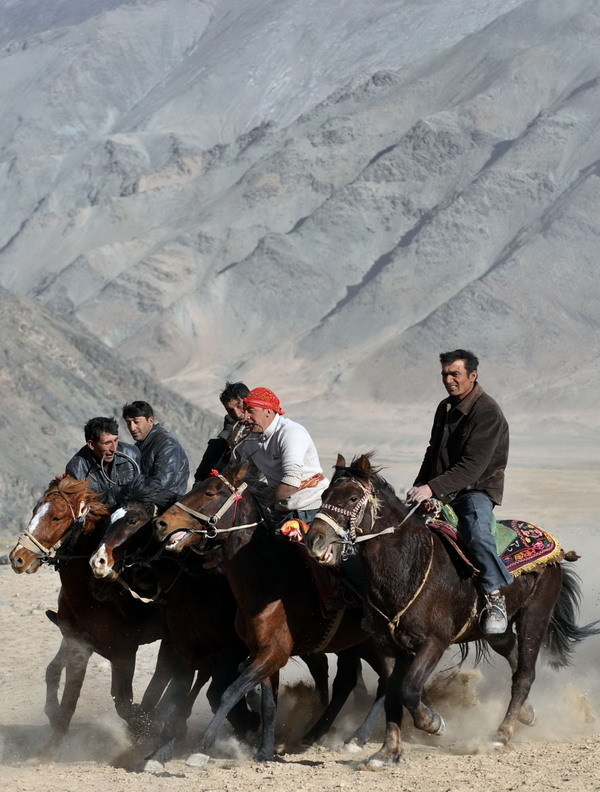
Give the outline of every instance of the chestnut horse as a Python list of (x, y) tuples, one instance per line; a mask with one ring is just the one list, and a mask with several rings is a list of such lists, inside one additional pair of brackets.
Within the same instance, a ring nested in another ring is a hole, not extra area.
[[(271, 760), (274, 754), (274, 730), (278, 673), (292, 655), (332, 652), (338, 653), (338, 677), (334, 686), (334, 696), (328, 708), (309, 734), (314, 741), (324, 734), (356, 683), (359, 656), (367, 660), (383, 679), (388, 672), (375, 646), (361, 629), (362, 609), (345, 609), (337, 624), (323, 617), (317, 593), (298, 547), (273, 532), (262, 520), (245, 482), (247, 464), (231, 468), (224, 476), (214, 476), (201, 483), (155, 520), (156, 535), (165, 545), (167, 552), (177, 554), (190, 547), (200, 553), (221, 544), (224, 555), (224, 568), (238, 606), (236, 628), (250, 650), (250, 661), (237, 680), (225, 691), (221, 704), (198, 746), (199, 751), (206, 752), (214, 742), (218, 729), (229, 710), (260, 682), (262, 693), (262, 737), (257, 756), (258, 761)], [(369, 717), (355, 738), (364, 741), (373, 721)], [(383, 685), (379, 685), (379, 699), (383, 694)], [(345, 666), (345, 678), (339, 674)]]
[[(164, 628), (156, 607), (140, 603), (115, 591), (115, 597), (101, 601), (94, 597), (93, 588), (98, 585), (89, 568), (89, 557), (98, 545), (109, 510), (89, 486), (89, 480), (80, 481), (67, 476), (50, 485), (36, 505), (27, 528), (20, 536), (9, 557), (14, 572), (30, 574), (36, 572), (42, 563), (50, 563), (58, 569), (61, 581), (56, 620), (63, 636), (60, 650), (48, 666), (46, 677), (47, 687), (45, 710), (52, 728), (51, 737), (38, 756), (47, 760), (54, 756), (68, 728), (76, 706), (90, 656), (95, 651), (110, 661), (112, 674), (111, 692), (118, 715), (128, 722), (141, 712), (149, 712), (153, 707), (171, 678), (172, 668), (170, 647), (165, 641), (161, 644), (154, 676), (139, 708), (133, 705), (133, 681), (136, 653), (140, 644), (153, 642), (164, 637)], [(65, 682), (60, 704), (58, 700), (58, 688), (63, 667), (65, 671)]]
[[(336, 566), (344, 553), (358, 549), (367, 573), (366, 613), (380, 643), (397, 658), (395, 668), (389, 681), (385, 699), (386, 735), (382, 748), (368, 761), (374, 767), (397, 762), (401, 754), (401, 728), (403, 705), (410, 711), (416, 727), (431, 734), (442, 734), (445, 728), (443, 718), (422, 700), (423, 687), (448, 645), (485, 639), (493, 649), (508, 660), (513, 674), (510, 704), (492, 743), (502, 746), (511, 740), (517, 720), (530, 725), (536, 716), (527, 699), (535, 674), (536, 659), (542, 643), (549, 649), (555, 668), (568, 664), (573, 647), (584, 638), (600, 632), (593, 624), (578, 628), (575, 619), (581, 591), (575, 574), (560, 562), (548, 563), (518, 577), (505, 590), (510, 627), (503, 635), (482, 635), (477, 617), (483, 605), (472, 578), (459, 569), (445, 542), (404, 505), (372, 466), (368, 454), (356, 458), (348, 468), (342, 455), (338, 456), (335, 473), (323, 497), (321, 508), (305, 538), (309, 552), (323, 564)], [(569, 553), (564, 558), (571, 561), (575, 554)]]

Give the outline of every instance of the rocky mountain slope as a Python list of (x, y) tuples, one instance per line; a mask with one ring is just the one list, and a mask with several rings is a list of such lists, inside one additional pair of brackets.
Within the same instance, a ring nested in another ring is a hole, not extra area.
[(219, 425), (217, 416), (191, 404), (118, 356), (92, 336), (51, 315), (48, 311), (29, 298), (17, 297), (0, 288), (0, 332), (2, 339), (0, 382), (2, 397), (2, 411), (0, 418), (3, 446), (0, 468), (0, 488), (2, 507), (0, 519), (0, 543), (8, 542), (26, 523), (36, 499), (54, 475), (61, 474), (68, 459), (84, 444), (83, 426), (89, 418), (99, 415), (115, 416), (120, 420), (122, 440), (133, 442), (119, 416), (122, 404), (136, 398), (147, 400), (154, 406), (158, 420), (177, 434), (188, 454), (193, 471), (201, 458), (207, 437)]
[[(420, 0), (344, 0), (249, 0), (242, 4), (234, 0), (0, 0), (0, 283), (7, 312), (8, 382), (17, 375), (28, 400), (10, 400), (3, 415), (16, 439), (24, 420), (56, 428), (60, 451), (49, 434), (24, 433), (28, 456), (57, 463), (78, 439), (80, 424), (102, 404), (119, 406), (137, 383), (158, 396), (174, 429), (182, 433), (187, 415), (202, 423), (204, 413), (158, 389), (158, 380), (195, 404), (213, 408), (225, 377), (272, 386), (301, 419), (308, 414), (353, 414), (353, 432), (368, 436), (374, 412), (422, 405), (427, 420), (439, 394), (437, 353), (456, 346), (473, 347), (483, 360), (482, 380), (512, 414), (551, 430), (557, 421), (588, 434), (600, 425), (597, 412), (600, 294), (597, 269), (600, 205), (600, 10), (593, 0)], [(53, 380), (70, 386), (39, 399), (40, 382), (48, 389), (47, 357), (26, 328), (15, 345), (11, 328), (22, 310), (53, 328)], [(13, 458), (0, 472), (13, 489), (46, 475)], [(110, 375), (94, 373), (99, 354)]]

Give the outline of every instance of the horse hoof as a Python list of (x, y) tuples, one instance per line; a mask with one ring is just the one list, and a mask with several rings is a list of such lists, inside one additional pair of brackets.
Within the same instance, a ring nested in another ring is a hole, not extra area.
[(537, 715), (535, 710), (532, 705), (528, 704), (524, 704), (522, 707), (518, 717), (519, 722), (527, 726), (532, 726), (536, 724), (537, 720)]
[(378, 771), (386, 769), (398, 763), (401, 756), (400, 750), (398, 753), (387, 755), (389, 754), (382, 755), (381, 753), (377, 753), (372, 756), (363, 764), (359, 765), (358, 769), (362, 769), (374, 771)]
[(506, 747), (508, 740), (501, 735), (495, 734), (491, 739), (490, 744), (492, 749), (501, 749)]
[(440, 716), (438, 715), (439, 720), (439, 724), (438, 728), (434, 731), (433, 730), (432, 735), (436, 736), (440, 736), (445, 734), (446, 732), (446, 725), (444, 719)]
[(143, 764), (141, 772), (149, 773), (158, 772), (162, 772), (164, 769), (164, 765), (160, 762), (154, 759), (149, 759)]
[(190, 755), (186, 761), (186, 765), (197, 767), (203, 767), (207, 765), (210, 759), (209, 755), (202, 753), (195, 753)]
[(354, 740), (352, 740), (344, 744), (343, 748), (344, 752), (349, 753), (357, 753), (361, 751), (363, 747), (359, 743)]

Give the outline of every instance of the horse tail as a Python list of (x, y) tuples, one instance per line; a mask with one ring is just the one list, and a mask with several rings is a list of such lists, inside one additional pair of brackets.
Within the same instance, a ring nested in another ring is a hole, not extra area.
[(600, 634), (598, 626), (600, 619), (581, 627), (577, 625), (577, 621), (581, 599), (581, 580), (579, 575), (572, 569), (561, 563), (562, 575), (562, 582), (560, 592), (552, 613), (544, 641), (544, 647), (551, 656), (549, 663), (553, 668), (560, 668), (571, 664), (575, 648), (581, 641), (590, 636)]

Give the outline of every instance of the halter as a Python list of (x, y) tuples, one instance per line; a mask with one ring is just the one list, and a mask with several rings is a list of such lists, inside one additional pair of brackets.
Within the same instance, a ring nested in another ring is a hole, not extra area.
[(31, 552), (43, 563), (57, 564), (57, 552), (71, 537), (76, 529), (84, 525), (86, 517), (90, 510), (90, 506), (83, 503), (81, 505), (79, 513), (77, 517), (70, 502), (62, 492), (58, 491), (58, 493), (67, 504), (72, 515), (73, 521), (69, 529), (64, 533), (62, 537), (49, 548), (45, 547), (30, 531), (26, 529), (19, 534), (15, 550), (20, 547)]
[[(357, 529), (364, 517), (367, 505), (371, 504), (371, 527), (373, 527), (377, 514), (376, 498), (373, 494), (372, 484), (363, 485), (355, 479), (344, 477), (350, 479), (363, 491), (363, 495), (357, 503), (352, 511), (331, 504), (323, 503), (320, 510), (315, 517), (327, 523), (342, 540), (343, 545), (352, 545), (392, 533), (401, 527), (417, 509), (420, 504), (416, 503), (397, 526), (391, 526), (374, 533), (362, 534), (357, 537)], [(332, 517), (323, 510), (341, 514), (349, 519), (349, 527), (347, 531)]]
[(212, 469), (209, 475), (218, 478), (227, 486), (231, 493), (230, 497), (227, 500), (214, 515), (210, 516), (195, 510), (178, 501), (174, 505), (207, 524), (208, 528), (193, 529), (189, 529), (190, 533), (204, 534), (208, 538), (216, 538), (217, 535), (247, 528), (254, 527), (260, 524), (262, 520), (252, 523), (226, 528), (217, 528), (217, 523), (233, 504), (237, 506), (237, 502), (242, 499), (243, 493), (248, 487), (247, 483), (243, 482), (237, 489), (221, 474), (216, 470)]

